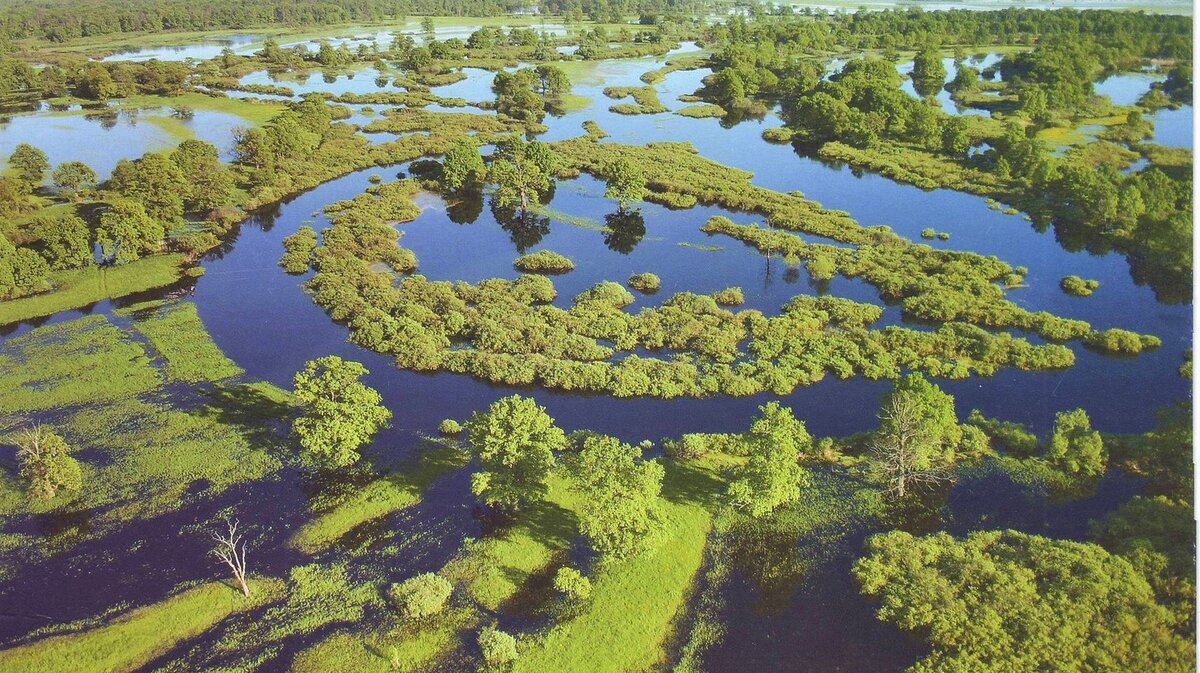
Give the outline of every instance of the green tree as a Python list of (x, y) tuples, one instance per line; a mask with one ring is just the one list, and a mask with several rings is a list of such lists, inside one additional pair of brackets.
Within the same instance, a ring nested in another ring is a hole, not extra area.
[(92, 261), (92, 248), (90, 240), (90, 231), (85, 221), (73, 214), (66, 214), (55, 217), (42, 216), (35, 219), (31, 227), (42, 241), (42, 254), (52, 269), (62, 269), (75, 268), (87, 265)]
[(510, 666), (518, 659), (518, 652), (515, 638), (509, 634), (493, 627), (488, 627), (481, 631), (477, 640), (486, 665), (492, 670), (500, 670)]
[(30, 191), (40, 186), (45, 180), (46, 174), (50, 167), (48, 160), (44, 152), (31, 145), (22, 143), (15, 148), (9, 159), (9, 167), (16, 171), (19, 178), (29, 186)]
[(21, 476), (25, 483), (30, 494), (35, 497), (45, 499), (53, 498), (60, 490), (77, 491), (82, 487), (82, 472), (79, 462), (70, 456), (71, 448), (59, 435), (42, 426), (35, 426), (21, 432), (17, 439), (18, 449), (17, 456)]
[(538, 198), (550, 189), (556, 158), (547, 145), (536, 141), (528, 142), (515, 135), (498, 143), (497, 152), (488, 173), (488, 181), (496, 185), (492, 198), (495, 205), (503, 209), (519, 209), (523, 215), (528, 213), (531, 201)]
[(607, 184), (604, 197), (618, 201), (619, 207), (623, 213), (631, 204), (644, 200), (648, 194), (645, 175), (639, 166), (622, 158), (615, 161), (606, 168), (605, 173)]
[(110, 180), (116, 190), (123, 196), (141, 203), (150, 217), (164, 223), (175, 221), (183, 215), (186, 201), (191, 199), (191, 186), (178, 164), (166, 155), (152, 152), (144, 155), (133, 163), (133, 172), (122, 180)]
[(535, 71), (538, 81), (538, 92), (544, 97), (551, 99), (557, 98), (570, 91), (571, 83), (567, 75), (560, 67), (549, 64), (536, 66)]
[(307, 362), (304, 370), (294, 376), (294, 396), (305, 411), (293, 422), (292, 431), (298, 438), (307, 457), (317, 464), (333, 467), (345, 467), (353, 464), (360, 458), (359, 447), (366, 443), (391, 420), (392, 414), (382, 403), (382, 399), (378, 392), (359, 381), (369, 372), (361, 363), (343, 360), (336, 356), (328, 356)]
[(917, 372), (899, 380), (881, 402), (880, 425), (871, 442), (873, 454), (872, 468), (889, 492), (902, 498), (915, 487), (927, 487), (950, 479), (956, 450), (962, 439), (962, 431), (956, 417), (953, 398)]
[(584, 438), (582, 449), (571, 465), (573, 486), (587, 505), (580, 513), (580, 528), (596, 552), (608, 558), (622, 558), (634, 553), (651, 529), (664, 473), (663, 467), (656, 461), (642, 460), (642, 450), (611, 437), (596, 435)]
[(585, 602), (591, 597), (592, 591), (591, 581), (577, 570), (571, 567), (564, 566), (558, 569), (555, 575), (553, 583), (555, 590), (562, 594), (567, 601), (575, 604)]
[(947, 74), (939, 49), (933, 45), (926, 45), (915, 56), (911, 75), (914, 87), (918, 94), (924, 97), (933, 96), (940, 90), (945, 81)]
[(1082, 408), (1071, 411), (1059, 412), (1056, 416), (1054, 427), (1047, 447), (1046, 456), (1051, 463), (1067, 474), (1085, 477), (1098, 477), (1104, 474), (1107, 463), (1107, 456), (1100, 433), (1091, 429), (1089, 416)]
[(77, 92), (80, 97), (105, 102), (118, 94), (118, 88), (107, 68), (99, 62), (91, 62), (84, 70), (78, 79)]
[(446, 153), (443, 164), (443, 184), (449, 189), (455, 191), (477, 184), (483, 180), (486, 175), (487, 168), (480, 153), (478, 141), (468, 136), (459, 139)]
[(760, 408), (760, 417), (755, 420), (743, 439), (749, 453), (748, 462), (737, 470), (728, 490), (728, 498), (734, 506), (747, 511), (754, 517), (763, 517), (783, 505), (795, 502), (800, 498), (800, 489), (808, 480), (807, 472), (797, 463), (802, 455), (812, 452), (812, 439), (803, 423), (794, 417), (791, 409), (772, 402)]
[(161, 222), (149, 216), (140, 202), (127, 200), (113, 201), (101, 216), (96, 232), (96, 238), (104, 256), (122, 264), (137, 260), (146, 255), (156, 253), (161, 247), (165, 232)]
[(543, 498), (547, 490), (546, 480), (555, 463), (554, 451), (562, 448), (566, 440), (563, 431), (556, 426), (552, 418), (534, 400), (515, 395), (498, 400), (484, 412), (476, 412), (466, 424), (469, 443), (479, 461), (480, 471), (472, 475), (472, 490), (486, 505), (512, 508)]
[(6, 236), (0, 235), (0, 300), (24, 296), (49, 289), (49, 266), (43, 257), (30, 248), (14, 246)]
[(943, 532), (919, 538), (905, 532), (894, 531), (870, 538), (866, 556), (856, 563), (853, 571), (865, 594), (880, 598), (879, 618), (925, 635), (932, 646), (932, 653), (908, 670), (916, 672), (951, 671), (995, 672), (1024, 671), (1154, 671), (1176, 673), (1195, 670), (1195, 643), (1177, 631), (1176, 620), (1166, 608), (1158, 604), (1147, 580), (1126, 560), (1095, 545), (1052, 539), (1011, 531), (980, 531), (960, 541)]
[(234, 187), (234, 181), (228, 169), (222, 164), (216, 147), (203, 141), (191, 139), (183, 142), (171, 153), (170, 158), (179, 168), (185, 182), (190, 186), (184, 204), (185, 210), (202, 213), (212, 211), (227, 204)]
[(96, 181), (96, 175), (92, 169), (82, 162), (73, 161), (63, 163), (56, 167), (51, 177), (53, 184), (62, 192), (67, 192), (74, 200), (84, 191), (95, 185)]
[(388, 596), (393, 605), (408, 619), (420, 619), (434, 615), (443, 610), (453, 591), (453, 587), (449, 581), (435, 573), (423, 573), (402, 582), (389, 585)]

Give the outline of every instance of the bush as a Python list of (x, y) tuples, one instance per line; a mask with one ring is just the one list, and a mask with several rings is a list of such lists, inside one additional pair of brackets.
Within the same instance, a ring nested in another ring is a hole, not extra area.
[(1063, 278), (1060, 283), (1061, 289), (1066, 293), (1074, 296), (1083, 297), (1090, 297), (1100, 285), (1099, 281), (1086, 279), (1073, 275)]
[(459, 434), (464, 430), (460, 423), (453, 419), (444, 419), (439, 426), (439, 431), (442, 435), (451, 436)]
[(479, 633), (478, 643), (485, 662), (489, 667), (496, 668), (504, 667), (513, 663), (518, 657), (515, 638), (509, 634), (490, 626)]
[(720, 305), (727, 306), (734, 306), (744, 304), (744, 296), (740, 287), (732, 287), (717, 292), (712, 295), (715, 302)]
[(445, 606), (452, 592), (453, 588), (449, 581), (435, 573), (425, 573), (411, 578), (403, 582), (389, 585), (388, 596), (393, 605), (403, 614), (410, 619), (420, 619), (440, 612)]
[(575, 268), (574, 262), (568, 258), (552, 251), (542, 250), (534, 253), (523, 255), (514, 262), (514, 267), (522, 272), (531, 273), (543, 273), (554, 274), (570, 272)]
[(661, 279), (654, 273), (647, 272), (645, 273), (635, 274), (628, 279), (627, 284), (633, 289), (644, 294), (653, 294), (658, 292), (661, 288)]
[(592, 585), (589, 579), (571, 567), (562, 567), (557, 572), (553, 582), (555, 590), (561, 593), (569, 603), (578, 603), (586, 601), (590, 598), (592, 591)]
[(926, 228), (921, 231), (921, 238), (929, 240), (936, 238), (936, 231), (932, 228)]

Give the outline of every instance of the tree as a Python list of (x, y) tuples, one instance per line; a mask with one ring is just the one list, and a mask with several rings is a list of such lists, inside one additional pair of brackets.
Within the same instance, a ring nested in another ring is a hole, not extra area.
[(51, 177), (53, 183), (60, 191), (69, 193), (72, 199), (76, 199), (84, 191), (95, 185), (97, 177), (94, 171), (82, 162), (73, 161), (63, 163), (56, 167)]
[(563, 595), (566, 600), (574, 604), (585, 602), (592, 596), (592, 585), (589, 579), (574, 568), (564, 566), (558, 569), (553, 580), (554, 589)]
[(1148, 581), (1129, 561), (1092, 544), (1053, 539), (1011, 531), (979, 531), (960, 541), (943, 532), (919, 538), (896, 530), (869, 539), (866, 556), (855, 563), (854, 574), (865, 594), (880, 598), (879, 618), (926, 635), (933, 651), (909, 671), (974, 671), (979, 673), (1017, 671), (1156, 671), (1174, 673), (1195, 670), (1195, 647), (1168, 610), (1157, 602)]
[(225, 206), (234, 187), (233, 177), (220, 161), (217, 148), (203, 141), (191, 139), (183, 142), (171, 153), (170, 158), (179, 168), (184, 180), (190, 187), (184, 203), (186, 210), (193, 212), (207, 212)]
[(954, 458), (954, 451), (963, 436), (955, 414), (953, 398), (919, 374), (910, 374), (896, 383), (893, 389), (882, 401), (879, 427), (870, 443), (874, 457), (872, 466), (889, 492), (903, 498), (913, 487), (927, 487), (949, 480)]
[(471, 137), (463, 137), (454, 144), (446, 153), (443, 164), (443, 183), (448, 189), (456, 191), (481, 182), (486, 175), (487, 169), (481, 156), (478, 141)]
[(664, 473), (663, 467), (656, 461), (642, 460), (642, 450), (611, 437), (596, 435), (584, 439), (582, 449), (571, 465), (573, 485), (587, 506), (580, 512), (580, 528), (598, 554), (611, 558), (621, 558), (633, 554), (651, 529)]
[(149, 216), (161, 222), (171, 222), (182, 216), (185, 202), (191, 198), (191, 186), (177, 163), (164, 154), (148, 152), (134, 162), (131, 170), (127, 169), (119, 176), (116, 170), (109, 184), (123, 196), (141, 203)]
[(748, 511), (753, 517), (761, 517), (771, 513), (780, 506), (799, 500), (801, 486), (807, 483), (808, 474), (798, 463), (800, 456), (812, 451), (812, 439), (803, 423), (794, 417), (791, 409), (772, 402), (760, 408), (760, 415), (743, 438), (749, 452), (749, 460), (736, 473), (727, 493), (729, 499), (734, 506)]
[(55, 497), (60, 490), (77, 491), (82, 487), (82, 472), (79, 462), (70, 455), (72, 449), (59, 435), (43, 426), (37, 425), (22, 431), (17, 438), (18, 449), (17, 458), (20, 468), (20, 474), (24, 481), (30, 494), (36, 498), (49, 499)]
[(1058, 413), (1048, 445), (1046, 454), (1047, 460), (1067, 474), (1085, 477), (1098, 477), (1104, 474), (1107, 462), (1107, 455), (1100, 434), (1091, 429), (1089, 416), (1082, 408), (1071, 411)]
[(528, 142), (514, 135), (498, 143), (496, 154), (488, 173), (488, 181), (496, 185), (492, 198), (495, 205), (503, 209), (519, 208), (522, 216), (528, 213), (531, 200), (548, 191), (553, 183), (552, 176), (556, 162), (556, 157), (547, 145), (536, 141)]
[(915, 56), (911, 75), (914, 87), (918, 94), (924, 97), (933, 96), (940, 90), (944, 83), (947, 75), (947, 71), (943, 63), (940, 52), (935, 45), (926, 45)]
[(453, 591), (453, 587), (449, 581), (435, 573), (424, 573), (410, 578), (401, 583), (391, 584), (388, 590), (388, 596), (393, 605), (408, 619), (420, 619), (431, 616), (443, 610)]
[(219, 532), (212, 532), (211, 536), (216, 545), (210, 552), (215, 557), (229, 567), (242, 592), (245, 597), (251, 597), (251, 592), (246, 580), (248, 569), (246, 558), (247, 546), (245, 539), (237, 530), (239, 521), (226, 521), (227, 532), (223, 534)]
[(52, 269), (78, 268), (92, 262), (92, 248), (90, 240), (90, 231), (85, 221), (73, 214), (65, 214), (56, 217), (42, 216), (35, 219), (31, 227), (42, 240), (42, 254)]
[(164, 229), (161, 223), (148, 215), (141, 203), (135, 201), (119, 200), (113, 202), (101, 216), (96, 232), (96, 238), (105, 257), (121, 264), (134, 261), (148, 254), (153, 254), (159, 250), (165, 235)]
[(551, 99), (557, 98), (571, 90), (571, 83), (565, 72), (557, 66), (548, 64), (536, 66), (535, 71), (538, 81), (538, 92), (544, 97)]
[(493, 627), (488, 627), (481, 631), (478, 637), (478, 643), (485, 662), (490, 669), (495, 670), (510, 666), (518, 659), (518, 652), (515, 638), (509, 634)]
[(105, 102), (118, 94), (117, 86), (108, 70), (103, 64), (96, 62), (90, 62), (78, 79), (77, 90), (80, 97)]
[(547, 490), (546, 480), (555, 463), (554, 452), (564, 446), (566, 439), (562, 430), (555, 426), (552, 418), (532, 399), (514, 395), (499, 400), (491, 405), (486, 412), (476, 412), (466, 424), (469, 443), (478, 458), (481, 470), (472, 475), (472, 491), (488, 505), (510, 508), (544, 497)]
[(0, 300), (24, 296), (49, 289), (49, 266), (43, 257), (30, 248), (14, 246), (5, 235), (0, 235)]
[(304, 370), (294, 376), (294, 395), (304, 409), (303, 414), (293, 422), (292, 431), (297, 436), (308, 458), (325, 466), (342, 467), (351, 465), (360, 458), (358, 448), (371, 438), (391, 420), (392, 413), (381, 404), (382, 398), (375, 390), (361, 383), (359, 379), (370, 372), (362, 365), (333, 355), (308, 361)]
[(15, 148), (9, 159), (9, 166), (16, 171), (19, 179), (28, 185), (31, 192), (42, 184), (50, 167), (48, 160), (44, 152), (31, 145), (22, 143)]
[(608, 166), (605, 172), (607, 183), (605, 197), (618, 201), (619, 207), (622, 212), (631, 204), (644, 200), (648, 193), (646, 186), (646, 178), (640, 167), (623, 158), (618, 159)]

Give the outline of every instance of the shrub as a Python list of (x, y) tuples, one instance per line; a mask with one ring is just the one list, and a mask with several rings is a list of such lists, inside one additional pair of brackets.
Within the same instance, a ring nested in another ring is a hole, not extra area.
[(453, 419), (444, 419), (439, 426), (439, 431), (442, 435), (451, 436), (460, 434), (463, 430), (463, 428), (459, 422)]
[(445, 606), (453, 590), (452, 585), (445, 578), (433, 573), (425, 573), (411, 578), (403, 582), (389, 585), (388, 596), (393, 605), (403, 614), (410, 619), (420, 619), (440, 612)]
[(720, 305), (727, 306), (734, 306), (744, 304), (744, 296), (740, 287), (732, 287), (717, 292), (712, 295), (715, 302)]
[(1083, 297), (1090, 297), (1100, 285), (1098, 280), (1084, 279), (1078, 276), (1072, 275), (1063, 278), (1060, 283), (1061, 289), (1066, 293), (1074, 296)]
[(926, 228), (921, 231), (921, 238), (929, 240), (934, 239), (936, 235), (936, 231), (932, 228)]
[(568, 258), (552, 251), (542, 250), (534, 253), (523, 255), (514, 262), (514, 267), (523, 272), (530, 273), (545, 273), (554, 274), (570, 272), (575, 268), (574, 262)]
[(635, 274), (628, 279), (627, 284), (633, 289), (644, 294), (653, 294), (657, 292), (661, 289), (661, 279), (654, 273), (647, 272), (645, 273)]
[(478, 643), (485, 662), (489, 667), (500, 668), (512, 664), (518, 657), (515, 638), (509, 634), (490, 626), (479, 633)]
[(575, 603), (585, 602), (590, 598), (592, 591), (592, 585), (589, 579), (571, 567), (562, 567), (557, 572), (553, 582), (555, 590), (561, 593), (568, 602)]

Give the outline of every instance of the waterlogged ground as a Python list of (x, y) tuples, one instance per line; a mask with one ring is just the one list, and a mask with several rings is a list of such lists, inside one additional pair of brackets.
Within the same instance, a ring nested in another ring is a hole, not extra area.
[[(798, 191), (830, 208), (846, 210), (863, 225), (885, 224), (910, 239), (927, 227), (952, 236), (931, 245), (991, 254), (1029, 269), (1028, 286), (1009, 295), (1027, 308), (1090, 321), (1096, 328), (1121, 327), (1160, 336), (1163, 347), (1134, 359), (1107, 358), (1073, 343), (1078, 364), (1064, 373), (1003, 372), (994, 378), (942, 383), (964, 414), (972, 408), (1046, 432), (1056, 411), (1084, 407), (1099, 430), (1142, 433), (1152, 427), (1156, 410), (1188, 397), (1189, 385), (1176, 373), (1192, 337), (1191, 305), (1159, 304), (1150, 288), (1133, 281), (1125, 258), (1072, 249), (1018, 217), (989, 208), (983, 199), (947, 190), (925, 191), (805, 157), (761, 139), (762, 130), (783, 125), (774, 112), (738, 124), (673, 115), (625, 116), (609, 112), (604, 86), (641, 85), (638, 77), (663, 59), (641, 59), (573, 67), (574, 93), (591, 101), (581, 109), (547, 121), (546, 141), (576, 137), (584, 120), (596, 120), (615, 143), (691, 142), (704, 157), (754, 173), (754, 184), (781, 191)], [(554, 278), (560, 305), (599, 280), (623, 281), (631, 274), (651, 270), (663, 278), (662, 292), (638, 299), (634, 310), (678, 291), (708, 292), (741, 286), (748, 307), (771, 313), (796, 294), (828, 294), (879, 304), (871, 286), (841, 277), (821, 284), (730, 239), (704, 235), (699, 227), (714, 214), (747, 224), (757, 218), (710, 206), (676, 212), (650, 203), (640, 207), (641, 221), (616, 219), (617, 205), (603, 197), (604, 185), (586, 176), (559, 183), (544, 211), (549, 223), (541, 232), (514, 232), (498, 223), (484, 203), (448, 205), (435, 194), (418, 194), (421, 216), (401, 227), (401, 245), (416, 252), (421, 272), (432, 279), (463, 280), (517, 276), (511, 262), (522, 252), (549, 249), (574, 259), (576, 270)], [(374, 465), (412, 467), (419, 433), (433, 433), (442, 418), (462, 418), (515, 391), (450, 374), (424, 375), (396, 369), (389, 359), (346, 343), (347, 329), (331, 321), (300, 287), (307, 276), (288, 276), (277, 266), (284, 238), (302, 226), (327, 227), (322, 208), (363, 192), (375, 174), (390, 182), (408, 171), (405, 165), (354, 172), (249, 217), (227, 244), (203, 260), (206, 275), (184, 290), (218, 347), (252, 380), (290, 388), (291, 376), (310, 359), (334, 353), (363, 363), (372, 371), (365, 381), (381, 393), (395, 420), (367, 452)], [(922, 644), (875, 619), (873, 606), (860, 598), (848, 571), (864, 540), (879, 524), (848, 520), (837, 532), (785, 528), (763, 543), (787, 559), (808, 559), (781, 575), (764, 579), (753, 559), (736, 559), (729, 580), (710, 587), (698, 581), (697, 590), (721, 594), (727, 637), (704, 658), (707, 670), (900, 671), (922, 655)], [(204, 539), (177, 531), (238, 502), (264, 532), (257, 545), (256, 570), (281, 577), (304, 558), (283, 544), (307, 518), (309, 501), (327, 487), (285, 470), (274, 479), (239, 486), (214, 500), (132, 526), (36, 568), (19, 568), (0, 587), (0, 605), (30, 605), (59, 622), (100, 614), (119, 602), (142, 604), (162, 600), (179, 582), (220, 576), (204, 556)], [(464, 536), (479, 537), (485, 529), (473, 513), (465, 472), (460, 470), (428, 487), (420, 504), (355, 530), (320, 558), (349, 562), (352, 574), (380, 568), (396, 579), (439, 568), (453, 556)], [(984, 473), (963, 480), (948, 497), (942, 527), (958, 535), (979, 528), (1007, 527), (1072, 539), (1085, 539), (1089, 520), (1102, 516), (1138, 492), (1139, 484), (1118, 474), (1108, 477), (1087, 497), (1061, 503), (1030, 492), (1000, 474)], [(747, 399), (621, 400), (520, 389), (540, 402), (565, 430), (590, 429), (633, 441), (697, 432), (737, 432), (771, 395)], [(56, 162), (84, 158), (103, 176), (115, 162), (170, 143), (142, 113), (136, 125), (104, 126), (83, 116), (42, 112), (14, 117), (0, 135), (0, 155), (18, 142), (34, 141)], [(827, 380), (782, 398), (815, 435), (843, 435), (870, 429), (886, 382)], [(366, 93), (379, 90), (370, 70), (280, 83), (299, 92)], [(1191, 108), (1155, 114), (1158, 143), (1190, 147)], [(655, 87), (665, 106), (676, 111), (709, 71), (674, 72)], [(433, 92), (472, 101), (489, 99), (492, 73), (468, 68), (468, 79)], [(1156, 75), (1113, 76), (1098, 88), (1120, 105), (1137, 99)], [(1100, 289), (1088, 300), (1063, 295), (1057, 281), (1070, 273), (1101, 281)], [(260, 670), (285, 670), (290, 657), (329, 632), (290, 638), (284, 654)], [(42, 624), (32, 619), (0, 619), (0, 642), (10, 642)], [(196, 113), (196, 134), (221, 147), (222, 122)], [(193, 644), (192, 657), (219, 639), (210, 633)], [(117, 305), (104, 301), (85, 313), (111, 315)], [(899, 308), (887, 307), (882, 323), (900, 323)], [(6, 340), (28, 333), (35, 325), (9, 327)], [(44, 321), (53, 324), (80, 317), (74, 310)], [(277, 83), (259, 72), (244, 83)], [(133, 570), (112, 567), (118, 558), (131, 558)], [(189, 651), (183, 648), (159, 659), (158, 665)], [(510, 615), (503, 624), (528, 624)], [(351, 123), (367, 123), (360, 109)], [(915, 531), (931, 524), (909, 521)]]

